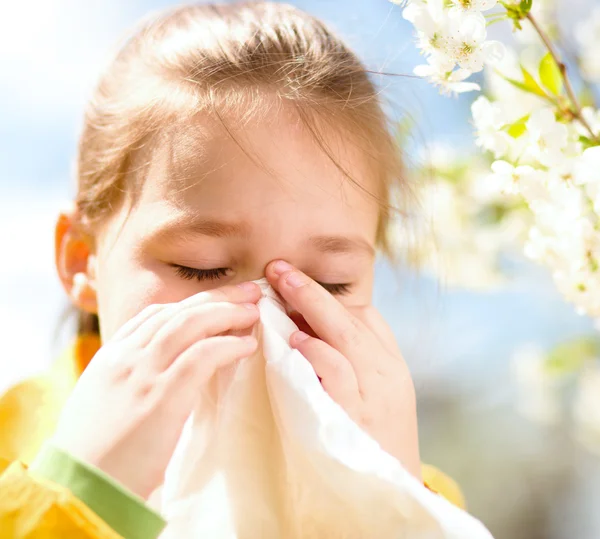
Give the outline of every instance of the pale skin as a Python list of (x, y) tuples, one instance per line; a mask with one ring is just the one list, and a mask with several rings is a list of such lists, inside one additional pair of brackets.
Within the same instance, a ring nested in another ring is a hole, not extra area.
[[(159, 485), (186, 418), (194, 408), (199, 392), (216, 370), (252, 354), (258, 343), (249, 335), (258, 318), (259, 286), (248, 282), (265, 276), (295, 312), (290, 314), (306, 332), (294, 332), (289, 342), (310, 361), (326, 392), (361, 426), (420, 480), (420, 470), (415, 395), (412, 379), (388, 325), (370, 303), (379, 205), (348, 181), (290, 115), (281, 114), (241, 132), (242, 141), (276, 177), (252, 161), (223, 131), (206, 128), (202, 137), (195, 135), (196, 127), (181, 130), (154, 150), (137, 203), (120, 205), (90, 236), (81, 233), (76, 212), (64, 212), (59, 219), (56, 236), (56, 262), (62, 282), (75, 305), (99, 315), (103, 345), (78, 382), (58, 425), (55, 441), (74, 455), (102, 469), (144, 499)], [(371, 192), (377, 188), (362, 154), (350, 145), (340, 145), (332, 131), (330, 137), (337, 158)]]

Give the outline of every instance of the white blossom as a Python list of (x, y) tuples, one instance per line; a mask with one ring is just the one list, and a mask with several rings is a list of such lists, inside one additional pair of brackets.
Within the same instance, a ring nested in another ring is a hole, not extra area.
[(496, 160), (491, 166), (492, 174), (489, 179), (494, 182), (498, 189), (505, 194), (522, 194), (527, 199), (538, 199), (540, 195), (545, 189), (541, 172), (528, 165), (514, 166), (509, 162), (502, 160)]
[[(557, 289), (575, 306), (576, 311), (600, 319), (600, 144), (593, 146), (600, 135), (600, 110), (588, 106), (581, 111), (584, 122), (565, 114), (563, 103), (567, 96), (553, 97), (554, 88), (549, 88), (548, 69), (539, 63), (549, 53), (528, 21), (523, 21), (523, 30), (516, 34), (535, 36), (521, 54), (508, 50), (499, 42), (488, 40), (486, 22), (482, 12), (494, 7), (496, 0), (393, 0), (405, 6), (403, 16), (415, 26), (418, 46), (426, 61), (415, 68), (415, 73), (427, 79), (447, 94), (479, 90), (479, 86), (468, 79), (491, 63), (496, 68), (484, 70), (489, 93), (476, 99), (471, 108), (477, 146), (493, 154), (495, 160), (487, 174), (480, 171), (476, 190), (470, 186), (470, 180), (462, 179), (454, 185), (446, 185), (437, 198), (435, 215), (442, 222), (438, 230), (440, 243), (447, 251), (461, 254), (453, 258), (452, 272), (458, 275), (461, 256), (463, 265), (475, 266), (471, 253), (480, 251), (484, 266), (492, 268), (494, 257), (487, 258), (494, 249), (484, 242), (503, 241), (493, 227), (478, 221), (480, 212), (488, 212), (486, 219), (515, 223), (513, 238), (518, 238), (526, 256), (549, 269)], [(600, 7), (578, 27), (577, 38), (581, 46), (580, 56), (588, 79), (600, 79)], [(531, 14), (545, 29), (553, 25), (554, 0), (535, 0)], [(465, 238), (468, 245), (455, 241), (457, 237)], [(493, 191), (502, 199), (493, 203)], [(428, 253), (438, 261), (440, 255)]]
[(494, 153), (495, 158), (503, 157), (507, 152), (512, 141), (510, 135), (501, 129), (506, 125), (504, 108), (499, 103), (491, 103), (485, 96), (480, 96), (472, 103), (471, 110), (474, 124), (477, 132), (476, 143), (479, 146)]
[(451, 0), (453, 5), (457, 8), (464, 11), (468, 11), (481, 12), (486, 11), (493, 8), (497, 5), (497, 0)]
[(502, 56), (504, 48), (500, 42), (494, 41), (486, 41), (487, 34), (485, 17), (479, 12), (462, 12), (457, 10), (448, 12), (445, 34), (440, 40), (445, 51), (462, 68), (467, 69), (474, 73), (482, 70), (485, 62), (497, 62)]
[(433, 0), (427, 3), (421, 2), (413, 2), (409, 3), (402, 13), (403, 18), (412, 23), (417, 31), (418, 45), (425, 53), (432, 53), (436, 51), (442, 51), (442, 42), (440, 41), (447, 23), (447, 13), (444, 9), (444, 5), (442, 1), (438, 0)]
[(575, 160), (572, 173), (572, 178), (575, 184), (583, 187), (587, 195), (593, 203), (593, 208), (596, 214), (600, 215), (600, 145), (586, 149), (579, 158)]
[(455, 71), (443, 73), (434, 65), (422, 65), (414, 67), (414, 74), (419, 76), (428, 78), (431, 83), (441, 88), (442, 92), (450, 94), (467, 92), (476, 90), (480, 90), (480, 86), (475, 83), (465, 81), (471, 74), (469, 70), (460, 69)]
[(600, 146), (595, 146), (587, 149), (582, 153), (580, 158), (578, 159), (573, 171), (573, 180), (576, 185), (584, 185), (600, 183)]
[(556, 121), (554, 111), (550, 108), (542, 108), (532, 113), (527, 123), (527, 129), (530, 139), (530, 147), (534, 156), (538, 159), (541, 164), (548, 166), (556, 165), (562, 161), (563, 157), (562, 149), (565, 149), (568, 143), (568, 130), (565, 125)]
[(428, 78), (434, 84), (441, 87), (443, 92), (456, 93), (480, 89), (478, 85), (465, 81), (473, 73), (481, 71), (486, 63), (499, 62), (504, 52), (504, 47), (500, 42), (487, 40), (486, 21), (480, 10), (492, 7), (492, 0), (465, 0), (456, 4), (453, 9), (448, 9), (444, 0), (430, 0), (426, 2), (418, 1), (410, 1), (403, 10), (403, 17), (415, 26), (418, 47), (425, 56), (428, 64), (416, 67), (415, 73)]
[(494, 69), (488, 69), (484, 70), (486, 86), (490, 100), (501, 105), (508, 104), (503, 109), (504, 116), (508, 125), (548, 104), (541, 97), (535, 94), (524, 92), (505, 79), (520, 80), (522, 76), (521, 67), (523, 60), (513, 49), (508, 48), (500, 61), (494, 65)]

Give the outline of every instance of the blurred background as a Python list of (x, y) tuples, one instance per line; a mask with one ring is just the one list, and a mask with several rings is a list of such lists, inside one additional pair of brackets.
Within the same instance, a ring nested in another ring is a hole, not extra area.
[[(438, 255), (419, 269), (392, 269), (383, 261), (379, 264), (374, 301), (394, 328), (416, 381), (419, 404), (422, 458), (453, 476), (463, 487), (471, 512), (484, 522), (497, 539), (598, 539), (600, 535), (600, 451), (588, 429), (584, 437), (573, 413), (572, 357), (578, 363), (584, 355), (594, 355), (595, 326), (561, 298), (544, 269), (526, 262), (516, 250), (486, 249), (462, 220), (452, 229), (443, 219), (451, 219), (453, 194), (430, 215), (432, 229), (441, 228), (455, 236), (438, 238)], [(127, 28), (150, 11), (173, 5), (169, 0), (90, 1), (62, 0), (5, 3), (0, 21), (0, 261), (0, 392), (19, 380), (46, 369), (69, 337), (69, 326), (60, 331), (60, 316), (67, 305), (53, 268), (53, 226), (58, 210), (73, 195), (72, 166), (83, 108), (104, 58)], [(393, 118), (413, 126), (405, 144), (407, 162), (417, 170), (462, 159), (469, 169), (475, 144), (468, 111), (474, 96), (444, 97), (426, 82), (406, 77), (374, 76), (383, 89)], [(325, 20), (345, 38), (371, 70), (409, 75), (420, 61), (409, 24), (401, 18), (401, 9), (385, 0), (291, 0), (294, 4)], [(571, 34), (599, 0), (557, 0), (561, 24)], [(568, 376), (549, 378), (541, 365), (552, 353)], [(600, 403), (591, 399), (596, 426), (600, 431)]]

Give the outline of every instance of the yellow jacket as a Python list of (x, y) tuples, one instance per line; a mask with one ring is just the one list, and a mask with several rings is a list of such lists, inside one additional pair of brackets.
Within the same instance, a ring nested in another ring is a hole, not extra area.
[[(110, 508), (102, 507), (95, 512), (78, 497), (73, 494), (77, 489), (67, 488), (27, 468), (39, 454), (45, 442), (51, 437), (63, 406), (76, 381), (100, 346), (99, 338), (95, 335), (79, 336), (73, 346), (59, 359), (48, 373), (22, 382), (9, 389), (0, 399), (0, 538), (5, 539), (114, 539), (123, 537), (97, 513), (106, 515)], [(460, 507), (466, 506), (461, 491), (453, 480), (435, 468), (423, 464), (423, 475), (426, 485)], [(144, 516), (153, 522), (155, 530), (160, 528), (159, 517), (146, 508), (139, 508), (144, 503), (102, 475), (100, 488), (121, 499), (111, 505), (121, 507), (129, 496), (137, 506), (136, 511), (145, 511)], [(127, 539), (156, 537), (158, 533), (149, 531), (148, 527), (134, 530), (125, 526)], [(85, 463), (76, 463), (77, 468), (86, 468)]]

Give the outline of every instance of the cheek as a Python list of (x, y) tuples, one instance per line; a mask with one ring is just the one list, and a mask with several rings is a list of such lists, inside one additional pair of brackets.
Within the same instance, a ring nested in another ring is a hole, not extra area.
[(186, 282), (177, 277), (171, 269), (167, 267), (162, 268), (145, 266), (141, 262), (126, 257), (112, 256), (104, 261), (100, 260), (96, 283), (98, 299), (98, 310), (103, 340), (109, 339), (121, 326), (139, 313), (146, 307), (153, 304), (162, 304), (178, 302), (190, 295)]

